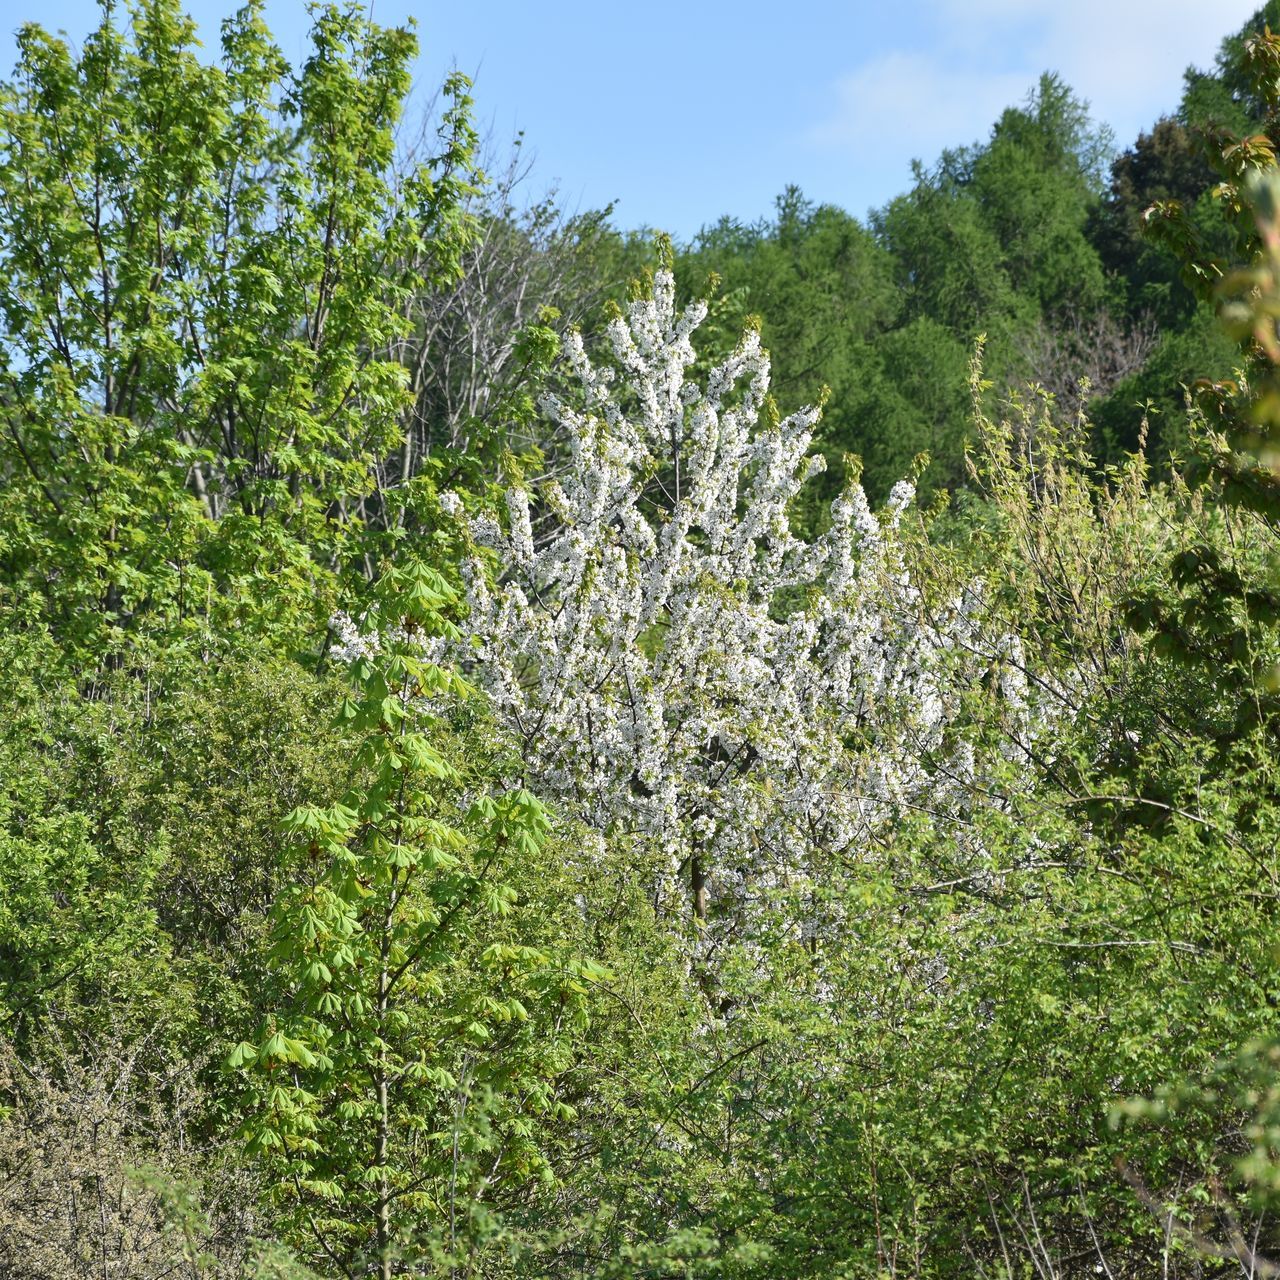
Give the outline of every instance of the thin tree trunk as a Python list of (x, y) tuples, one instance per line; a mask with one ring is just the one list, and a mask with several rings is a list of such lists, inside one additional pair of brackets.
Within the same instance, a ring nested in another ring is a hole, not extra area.
[[(376, 1083), (378, 1115), (374, 1155), (374, 1166), (377, 1171), (376, 1233), (380, 1280), (392, 1280), (390, 1248), (390, 1204), (387, 1172), (389, 1121), (389, 1096), (385, 1047), (379, 1050)], [(378, 1013), (379, 1038), (385, 1046), (385, 1038), (389, 982), (384, 934), (383, 963), (379, 978)]]

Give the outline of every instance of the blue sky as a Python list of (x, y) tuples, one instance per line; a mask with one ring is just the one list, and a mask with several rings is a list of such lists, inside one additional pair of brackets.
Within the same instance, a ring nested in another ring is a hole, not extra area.
[[(374, 17), (385, 24), (416, 17), (422, 46), (416, 90), (425, 99), (452, 64), (475, 77), (478, 115), (502, 152), (518, 128), (536, 157), (534, 187), (556, 186), (569, 207), (590, 208), (615, 200), (620, 225), (661, 227), (685, 239), (726, 212), (748, 221), (771, 211), (774, 195), (792, 182), (814, 199), (838, 203), (860, 216), (908, 186), (912, 157), (932, 160), (942, 148), (980, 139), (1004, 106), (1022, 99), (1044, 69), (1060, 72), (1125, 144), (1178, 100), (1183, 69), (1210, 63), (1222, 36), (1239, 27), (1261, 0), (925, 0), (903, 5), (877, 0), (592, 0), (374, 0)], [(0, 57), (6, 73), (13, 62), (12, 31), (28, 16), (77, 40), (95, 23), (94, 0), (7, 0)], [(305, 50), (306, 10), (302, 0), (268, 0), (268, 19), (286, 53), (295, 58)], [(216, 45), (218, 22), (236, 7), (235, 0), (189, 0), (207, 45)]]

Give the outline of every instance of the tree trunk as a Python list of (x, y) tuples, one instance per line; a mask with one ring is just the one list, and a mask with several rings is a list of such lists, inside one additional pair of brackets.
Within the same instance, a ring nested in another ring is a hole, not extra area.
[[(389, 1121), (389, 1095), (385, 1047), (379, 1050), (376, 1078), (376, 1088), (378, 1107), (377, 1129), (375, 1137), (374, 1166), (377, 1172), (376, 1237), (380, 1280), (392, 1280), (392, 1261), (389, 1250), (390, 1238), (389, 1187), (387, 1173)], [(385, 962), (379, 977), (378, 1016), (379, 1039), (385, 1045), (386, 1020), (388, 1005), (388, 975)]]

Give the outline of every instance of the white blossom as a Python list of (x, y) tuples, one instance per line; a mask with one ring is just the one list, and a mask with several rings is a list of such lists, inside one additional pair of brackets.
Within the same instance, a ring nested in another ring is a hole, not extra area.
[(757, 906), (800, 897), (833, 860), (860, 858), (908, 806), (944, 811), (961, 805), (977, 771), (973, 747), (957, 729), (962, 692), (991, 652), (1003, 655), (998, 683), (1018, 742), (1031, 736), (1035, 711), (1014, 640), (984, 636), (978, 585), (944, 608), (927, 602), (907, 567), (901, 528), (915, 489), (902, 481), (878, 517), (854, 484), (833, 504), (829, 531), (809, 542), (795, 536), (787, 512), (817, 464), (809, 452), (819, 411), (808, 407), (779, 420), (767, 403), (770, 363), (754, 329), (699, 384), (691, 335), (706, 313), (702, 303), (677, 311), (671, 273), (655, 275), (653, 290), (607, 329), (611, 361), (593, 362), (575, 334), (566, 346), (578, 393), (544, 398), (543, 407), (567, 439), (570, 466), (558, 483), (507, 492), (508, 531), (488, 516), (468, 522), (475, 543), (498, 549), (501, 570), (492, 583), (477, 556), (465, 568), (478, 673), (500, 716), (519, 739), (531, 784), (601, 832), (634, 832), (664, 857), (658, 892), (676, 907), (694, 866), (701, 868), (713, 918), (743, 923)]
[(377, 633), (366, 633), (347, 613), (337, 612), (330, 620), (330, 628), (334, 636), (330, 651), (334, 660), (348, 665), (362, 659), (372, 659), (381, 648)]
[(366, 618), (358, 622), (344, 612), (337, 612), (330, 618), (330, 628), (334, 637), (330, 650), (331, 657), (339, 663), (348, 664), (376, 657), (380, 653), (390, 648), (408, 649), (418, 657), (429, 662), (441, 662), (447, 655), (447, 646), (443, 638), (418, 632), (410, 633), (398, 624), (379, 632)]

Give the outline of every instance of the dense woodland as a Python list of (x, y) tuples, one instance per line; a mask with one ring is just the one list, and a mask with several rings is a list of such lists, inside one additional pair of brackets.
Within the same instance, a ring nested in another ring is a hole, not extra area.
[(72, 44), (28, 24), (0, 101), (0, 1275), (4, 1280), (427, 1277), (1050, 1280), (1280, 1276), (1280, 871), (1280, 254), (1280, 0), (1190, 70), (1169, 115), (1121, 146), (1056, 75), (865, 221), (788, 188), (761, 223), (724, 218), (684, 245), (536, 194), (536, 175), (477, 136), (468, 82), (453, 76), (424, 120), (405, 109), (417, 38), (341, 5), (317, 7), (307, 58), (289, 66), (252, 3), (215, 33), (198, 33), (175, 0), (136, 0)]

